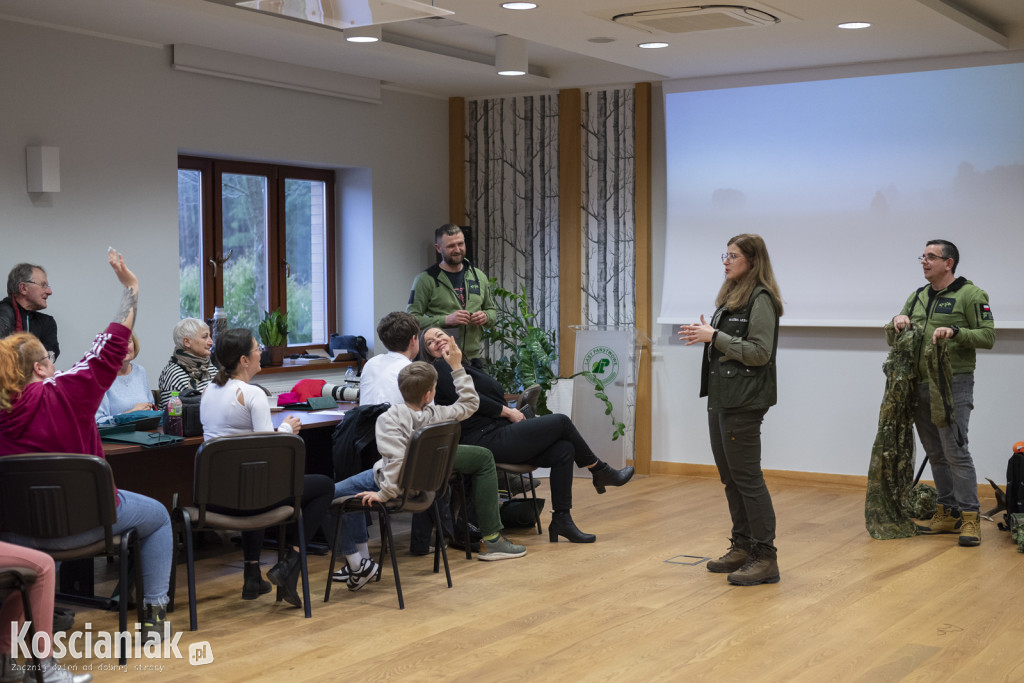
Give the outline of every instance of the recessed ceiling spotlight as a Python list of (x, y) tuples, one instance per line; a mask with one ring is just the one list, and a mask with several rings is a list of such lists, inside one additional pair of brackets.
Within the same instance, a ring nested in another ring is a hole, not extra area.
[(587, 38), (587, 41), (596, 44), (605, 44), (615, 42), (616, 39), (614, 38), (602, 36)]
[(644, 49), (656, 49), (665, 48), (669, 46), (669, 44), (665, 42), (658, 42), (647, 42), (638, 44), (638, 47)]
[(837, 25), (838, 28), (843, 29), (860, 29), (867, 28), (871, 26), (871, 22), (845, 22)]
[(381, 25), (368, 25), (364, 26), (353, 27), (344, 29), (343, 32), (346, 41), (356, 43), (372, 43), (380, 41), (382, 37)]
[(537, 8), (537, 4), (533, 2), (503, 2), (501, 5), (502, 8), (510, 10), (529, 10)]

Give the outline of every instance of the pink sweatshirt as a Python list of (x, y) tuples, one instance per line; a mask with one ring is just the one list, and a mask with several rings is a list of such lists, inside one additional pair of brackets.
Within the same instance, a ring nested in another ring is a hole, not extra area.
[(74, 453), (105, 457), (95, 420), (95, 414), (105, 393), (113, 382), (127, 352), (130, 329), (118, 323), (110, 323), (105, 332), (99, 334), (85, 356), (70, 369), (44, 381), (29, 384), (14, 402), (10, 411), (0, 411), (0, 456), (31, 453)]

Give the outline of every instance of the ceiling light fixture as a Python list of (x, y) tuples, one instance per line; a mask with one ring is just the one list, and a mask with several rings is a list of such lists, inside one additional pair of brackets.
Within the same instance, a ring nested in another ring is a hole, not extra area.
[(527, 41), (514, 36), (503, 34), (496, 36), (495, 65), (498, 75), (509, 76), (518, 76), (525, 75), (528, 71)]
[(637, 47), (644, 49), (656, 49), (665, 48), (669, 46), (669, 44), (665, 42), (652, 41), (638, 44)]
[(843, 29), (851, 29), (849, 30), (867, 28), (871, 26), (871, 23), (867, 22), (845, 22), (837, 25), (838, 28)]
[(503, 2), (501, 5), (502, 8), (510, 10), (529, 10), (537, 8), (537, 4), (533, 2)]
[(367, 25), (343, 29), (343, 31), (346, 41), (357, 43), (373, 43), (382, 40), (382, 30), (380, 25)]

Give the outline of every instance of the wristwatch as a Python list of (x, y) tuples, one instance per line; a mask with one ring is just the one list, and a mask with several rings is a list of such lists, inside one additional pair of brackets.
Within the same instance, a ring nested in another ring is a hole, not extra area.
[(953, 337), (957, 336), (959, 334), (960, 330), (959, 326), (958, 326), (954, 324), (949, 326), (953, 333), (952, 336)]

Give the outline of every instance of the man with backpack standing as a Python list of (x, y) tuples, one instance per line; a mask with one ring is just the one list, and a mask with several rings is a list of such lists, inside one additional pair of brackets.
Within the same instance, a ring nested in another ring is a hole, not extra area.
[(910, 295), (901, 311), (886, 327), (889, 345), (902, 332), (913, 326), (923, 331), (916, 372), (917, 386), (916, 429), (931, 465), (938, 496), (937, 510), (932, 518), (917, 527), (920, 534), (958, 533), (960, 546), (978, 546), (981, 541), (976, 471), (968, 447), (968, 424), (973, 405), (973, 391), (976, 348), (992, 349), (995, 337), (993, 315), (985, 292), (963, 277), (954, 275), (960, 256), (955, 244), (944, 240), (930, 240), (920, 259), (927, 284)]

